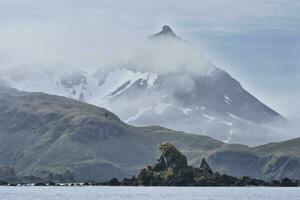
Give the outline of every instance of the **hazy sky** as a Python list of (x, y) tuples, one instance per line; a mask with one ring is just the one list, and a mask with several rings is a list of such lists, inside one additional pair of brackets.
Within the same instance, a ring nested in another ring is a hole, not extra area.
[(289, 118), (297, 117), (300, 110), (300, 0), (204, 0), (154, 0), (150, 1), (132, 0), (112, 0), (108, 1), (94, 0), (0, 0), (0, 68), (6, 68), (19, 65), (24, 66), (34, 63), (65, 62), (76, 66), (88, 68), (97, 68), (109, 63), (126, 58), (130, 52), (143, 43), (148, 35), (158, 32), (163, 24), (169, 24), (176, 33), (196, 46), (219, 67), (224, 69), (241, 82), (243, 86), (265, 103)]

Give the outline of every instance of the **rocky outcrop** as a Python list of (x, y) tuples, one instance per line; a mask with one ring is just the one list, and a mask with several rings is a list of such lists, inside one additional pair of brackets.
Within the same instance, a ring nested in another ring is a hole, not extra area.
[(148, 166), (141, 170), (137, 178), (133, 177), (130, 179), (125, 179), (121, 182), (119, 182), (114, 179), (108, 182), (102, 183), (102, 185), (130, 185), (134, 186), (138, 185), (145, 186), (212, 186), (235, 185), (239, 179), (230, 176), (224, 175), (219, 174), (218, 172), (214, 173), (207, 162), (203, 159), (199, 168), (191, 166), (188, 167), (187, 158), (170, 143), (162, 143), (159, 147), (160, 156), (154, 166)]
[(122, 186), (193, 186), (295, 186), (299, 185), (299, 181), (291, 180), (286, 178), (281, 181), (273, 181), (269, 183), (262, 180), (257, 179), (253, 179), (247, 176), (244, 176), (240, 179), (224, 174), (223, 175), (218, 172), (214, 172), (206, 161), (207, 160), (203, 159), (199, 168), (198, 167), (188, 166), (187, 160), (185, 156), (175, 148), (172, 144), (168, 143), (162, 143), (159, 148), (160, 156), (154, 166), (148, 166), (141, 170), (137, 178), (134, 176), (130, 179), (125, 178), (124, 180), (120, 182), (116, 179), (112, 179), (112, 180), (108, 182), (100, 183), (100, 185)]
[(158, 33), (150, 36), (149, 39), (157, 39), (163, 37), (169, 37), (173, 38), (180, 39), (170, 27), (171, 26), (165, 25), (161, 28), (163, 29)]
[(160, 145), (159, 150), (160, 154), (161, 154), (157, 162), (153, 168), (154, 171), (161, 171), (172, 170), (177, 171), (175, 170), (183, 169), (188, 167), (187, 160), (187, 158), (178, 151), (174, 146), (169, 143), (165, 143)]
[(151, 186), (190, 186), (195, 185), (193, 167), (189, 167), (187, 163), (187, 158), (180, 152), (170, 143), (161, 144), (159, 148), (160, 156), (156, 163), (153, 167), (148, 165), (146, 168), (142, 169), (136, 180), (136, 185)]
[(203, 158), (200, 165), (200, 168), (204, 170), (208, 173), (213, 174), (213, 171), (212, 170), (204, 158)]

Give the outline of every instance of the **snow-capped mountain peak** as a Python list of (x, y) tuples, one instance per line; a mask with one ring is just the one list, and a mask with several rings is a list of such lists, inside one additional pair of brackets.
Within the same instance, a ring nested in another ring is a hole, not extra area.
[(170, 27), (171, 26), (165, 25), (162, 28), (162, 30), (160, 32), (149, 37), (151, 39), (156, 39), (162, 37), (171, 37), (176, 39), (180, 39)]
[[(1, 73), (0, 77), (10, 86), (21, 90), (42, 92), (64, 96), (87, 102), (99, 106), (104, 107), (115, 113), (123, 120), (134, 125), (158, 125), (193, 133), (206, 134), (227, 142), (238, 142), (251, 145), (271, 141), (268, 127), (263, 125), (275, 119), (283, 119), (279, 114), (264, 104), (244, 89), (238, 81), (233, 78), (226, 72), (216, 67), (190, 44), (178, 38), (169, 26), (164, 26), (161, 32), (153, 36), (161, 38), (157, 40), (148, 40), (137, 53), (128, 67), (121, 65), (116, 67), (102, 68), (95, 72), (88, 72), (75, 68), (52, 67), (32, 69), (28, 68), (23, 71), (13, 70)], [(260, 142), (254, 136), (253, 131), (260, 135)], [(173, 37), (161, 37), (161, 35), (169, 35)]]

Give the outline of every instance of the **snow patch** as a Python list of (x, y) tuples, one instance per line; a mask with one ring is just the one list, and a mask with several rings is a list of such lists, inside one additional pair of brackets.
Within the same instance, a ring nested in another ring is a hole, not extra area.
[(234, 124), (232, 122), (220, 121), (220, 123), (228, 126), (232, 126)]
[(148, 76), (147, 80), (148, 88), (148, 89), (152, 87), (153, 87), (154, 83), (158, 78), (158, 74), (154, 73), (149, 73)]
[(192, 111), (193, 110), (189, 108), (185, 108), (179, 107), (179, 108), (182, 112), (183, 114), (188, 115), (188, 113)]
[(228, 96), (227, 94), (224, 95), (225, 101), (229, 106), (232, 102), (232, 101)]
[(7, 72), (0, 77), (10, 86), (17, 89), (32, 92), (43, 92), (56, 95), (64, 96), (75, 99), (80, 100), (82, 96), (87, 102), (92, 95), (92, 93), (90, 90), (95, 83), (96, 85), (96, 80), (89, 77), (91, 75), (87, 72), (75, 69), (63, 69), (58, 71), (51, 69), (42, 69), (39, 68), (35, 69), (29, 69), (26, 71), (19, 70), (19, 71), (12, 70)]
[(165, 109), (170, 106), (172, 106), (172, 104), (159, 103), (159, 104), (154, 107), (154, 111), (158, 114), (162, 114)]
[[(108, 73), (104, 82), (103, 83), (98, 89), (101, 92), (98, 97), (100, 100), (100, 105), (104, 106), (107, 105), (112, 98), (119, 95), (125, 91), (133, 85), (136, 81), (141, 80), (141, 81), (148, 80), (149, 76), (150, 73), (146, 72), (135, 72), (127, 69), (119, 68), (121, 69), (116, 69), (112, 70)], [(151, 77), (151, 81), (155, 80)], [(125, 84), (125, 87), (121, 87), (124, 86)]]
[(212, 121), (216, 119), (215, 117), (202, 113), (200, 114), (204, 115), (202, 116), (211, 121)]
[(125, 120), (126, 123), (129, 123), (134, 121), (139, 118), (142, 114), (152, 109), (152, 106), (147, 106), (149, 107), (143, 107), (139, 108), (138, 112), (134, 115)]
[(232, 138), (233, 133), (234, 133), (233, 129), (230, 129), (229, 136), (227, 139), (222, 141), (222, 142), (227, 143), (229, 143)]
[(227, 112), (226, 112), (229, 116), (237, 120), (243, 121), (242, 120), (242, 119), (231, 113)]

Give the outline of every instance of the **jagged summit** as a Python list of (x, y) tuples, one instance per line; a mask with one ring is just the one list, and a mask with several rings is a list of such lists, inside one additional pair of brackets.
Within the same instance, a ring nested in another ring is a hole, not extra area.
[(170, 26), (166, 25), (165, 24), (162, 28), (162, 30), (158, 33), (151, 36), (149, 37), (151, 38), (155, 38), (165, 36), (177, 38), (179, 38), (171, 28)]
[[(281, 128), (273, 128), (267, 123), (283, 119), (278, 113), (265, 105), (244, 89), (240, 83), (225, 71), (216, 66), (188, 41), (178, 38), (169, 25), (165, 25), (158, 33), (144, 42), (126, 62), (121, 62), (113, 66), (104, 67), (94, 72), (82, 70), (76, 67), (51, 64), (41, 67), (29, 66), (6, 70), (0, 74), (0, 78), (10, 86), (24, 91), (39, 92), (69, 97), (99, 106), (107, 108), (117, 114), (124, 121), (137, 126), (156, 125), (187, 132), (208, 135), (228, 143), (241, 143), (255, 146), (264, 143), (288, 138), (288, 134), (280, 132)], [(119, 105), (125, 103), (127, 108)]]
[(203, 158), (200, 165), (200, 168), (205, 170), (206, 171), (211, 174), (213, 174), (213, 171), (212, 170), (204, 158)]
[(159, 33), (163, 34), (174, 33), (172, 29), (169, 27), (171, 26), (165, 25), (162, 27), (162, 31)]

